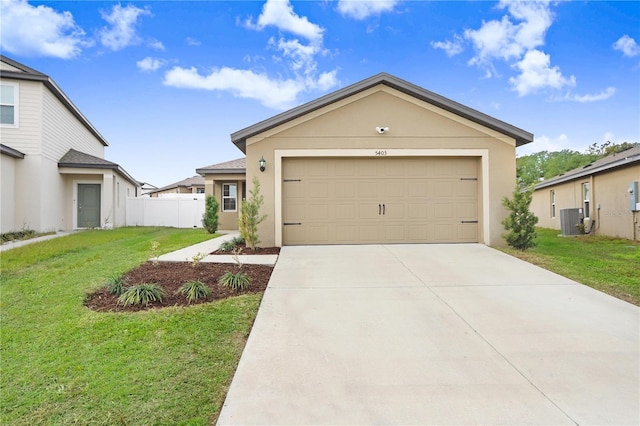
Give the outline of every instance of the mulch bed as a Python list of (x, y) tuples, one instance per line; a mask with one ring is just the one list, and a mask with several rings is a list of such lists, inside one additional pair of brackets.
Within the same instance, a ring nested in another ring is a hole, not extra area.
[[(238, 255), (277, 255), (281, 252), (279, 247), (256, 247), (256, 250), (246, 247), (245, 243), (239, 243), (236, 247), (239, 251)], [(233, 255), (233, 252), (217, 250), (209, 254), (214, 255)]]
[(212, 292), (210, 297), (190, 304), (192, 305), (209, 302), (215, 300), (236, 296), (241, 294), (261, 292), (265, 290), (274, 266), (243, 264), (241, 269), (251, 277), (251, 284), (247, 290), (240, 292), (218, 285), (218, 280), (226, 271), (237, 272), (238, 265), (232, 264), (210, 263), (199, 263), (195, 267), (189, 262), (162, 262), (155, 265), (151, 262), (147, 262), (125, 274), (125, 287), (145, 283), (155, 283), (159, 285), (165, 290), (166, 296), (162, 302), (154, 302), (146, 306), (130, 306), (124, 307), (117, 304), (117, 296), (109, 294), (105, 287), (87, 296), (85, 306), (97, 311), (130, 312), (174, 306), (186, 306), (190, 305), (182, 294), (176, 294), (178, 289), (187, 281), (198, 280), (208, 285)]

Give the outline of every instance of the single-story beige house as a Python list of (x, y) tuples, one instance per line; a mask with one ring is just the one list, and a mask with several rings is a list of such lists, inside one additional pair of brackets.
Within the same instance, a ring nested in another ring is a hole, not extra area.
[(197, 175), (182, 180), (148, 192), (150, 197), (160, 197), (167, 196), (171, 194), (205, 194), (205, 180), (201, 175)]
[(139, 183), (117, 164), (104, 159), (104, 149), (109, 144), (50, 77), (0, 54), (0, 94), (2, 110), (0, 121), (2, 144), (0, 148), (1, 187), (0, 208), (2, 233), (16, 231), (26, 228), (41, 232), (87, 228), (121, 226), (125, 224), (125, 198), (138, 196)]
[(561, 209), (581, 208), (586, 230), (594, 234), (625, 238), (632, 240), (640, 240), (640, 206), (636, 205), (638, 201), (638, 183), (640, 179), (640, 144), (632, 148), (603, 158), (588, 165), (567, 172), (559, 176), (546, 180), (535, 185), (531, 207), (531, 211), (539, 217), (538, 226), (561, 230)]
[(254, 176), (259, 179), (265, 202), (262, 211), (268, 217), (259, 227), (262, 246), (330, 244), (435, 243), (476, 242), (499, 245), (503, 243), (501, 221), (507, 214), (500, 201), (513, 193), (516, 180), (515, 148), (533, 141), (532, 134), (386, 73), (381, 73), (231, 134), (232, 142), (247, 156), (243, 169), (234, 167), (239, 161), (202, 168), (196, 171), (206, 177), (206, 194), (214, 194), (221, 201), (221, 211), (230, 215), (221, 220), (221, 228), (229, 227), (237, 218), (238, 201), (250, 191)]

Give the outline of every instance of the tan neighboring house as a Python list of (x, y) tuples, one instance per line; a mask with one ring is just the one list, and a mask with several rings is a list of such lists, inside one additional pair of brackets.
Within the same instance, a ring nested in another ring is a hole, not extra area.
[(40, 232), (86, 228), (121, 226), (125, 224), (125, 198), (137, 196), (139, 183), (117, 164), (104, 159), (104, 148), (109, 145), (104, 138), (78, 109), (50, 77), (4, 56), (0, 56), (0, 86), (1, 186), (1, 229), (3, 233), (28, 228)]
[[(246, 156), (245, 171), (222, 164), (196, 170), (205, 176), (207, 193), (222, 194), (222, 212), (225, 208), (224, 197), (235, 197), (235, 203), (229, 199), (227, 207), (238, 206), (238, 199), (245, 196), (244, 181), (251, 187), (254, 176), (259, 179), (265, 202), (261, 212), (268, 216), (259, 229), (262, 246), (330, 244), (429, 243), (474, 242), (503, 245), (501, 221), (507, 214), (501, 203), (502, 198), (512, 194), (516, 180), (515, 148), (533, 141), (532, 134), (386, 73), (381, 73), (231, 134), (232, 141)], [(225, 183), (237, 185), (233, 193), (232, 186), (225, 188)]]
[(554, 229), (561, 229), (561, 210), (581, 208), (586, 230), (594, 234), (625, 238), (632, 240), (640, 240), (640, 208), (638, 196), (638, 186), (640, 179), (640, 144), (635, 147), (601, 159), (583, 167), (575, 169), (558, 176), (536, 184), (534, 190), (531, 209), (539, 218), (538, 226)]
[(219, 229), (224, 230), (233, 230), (238, 229), (238, 216), (241, 200), (246, 198), (246, 162), (244, 158), (233, 160), (196, 169), (196, 173), (202, 175), (205, 182), (205, 194), (212, 195), (219, 201)]
[(148, 192), (151, 197), (165, 197), (177, 194), (205, 194), (205, 181), (203, 177), (199, 175), (197, 175)]

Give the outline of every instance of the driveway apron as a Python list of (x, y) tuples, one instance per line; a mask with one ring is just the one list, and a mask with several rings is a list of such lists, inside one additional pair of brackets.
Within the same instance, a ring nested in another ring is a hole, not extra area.
[(639, 308), (480, 244), (450, 245), (390, 245), (283, 247), (217, 423), (222, 425), (488, 424), (640, 424), (640, 312)]

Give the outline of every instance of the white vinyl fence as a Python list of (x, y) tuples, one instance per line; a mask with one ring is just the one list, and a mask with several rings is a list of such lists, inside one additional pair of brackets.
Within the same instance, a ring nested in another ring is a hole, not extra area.
[(164, 198), (150, 198), (146, 197), (132, 198), (127, 198), (126, 203), (126, 226), (158, 226), (182, 228), (202, 228), (202, 218), (205, 211), (205, 201), (204, 196), (196, 196), (195, 194), (188, 197)]

